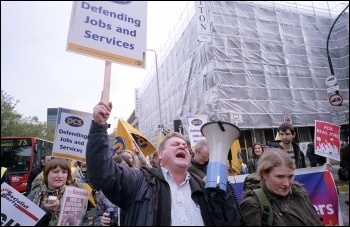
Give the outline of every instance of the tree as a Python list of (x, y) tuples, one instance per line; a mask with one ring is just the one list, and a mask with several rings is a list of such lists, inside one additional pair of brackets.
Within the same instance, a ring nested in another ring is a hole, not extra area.
[(16, 131), (23, 115), (19, 114), (14, 110), (16, 106), (19, 101), (18, 100), (14, 101), (14, 99), (5, 92), (5, 91), (1, 90), (1, 137), (7, 136), (16, 135)]
[(40, 122), (37, 116), (23, 118), (23, 115), (16, 112), (15, 108), (19, 101), (17, 99), (16, 101), (9, 95), (5, 91), (1, 90), (1, 137), (10, 136), (30, 136), (37, 137), (51, 141), (55, 140), (54, 139), (54, 125), (49, 125), (45, 122)]

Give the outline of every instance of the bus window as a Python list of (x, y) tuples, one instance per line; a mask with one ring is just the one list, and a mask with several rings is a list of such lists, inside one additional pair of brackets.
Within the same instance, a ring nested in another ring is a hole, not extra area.
[[(41, 158), (43, 154), (52, 155), (53, 142), (44, 140), (34, 137), (2, 137), (1, 140), (1, 166), (6, 167), (10, 176), (11, 186), (21, 193), (25, 193), (27, 180), (30, 171), (37, 166), (41, 165)], [(35, 152), (35, 148), (37, 148), (37, 152)]]

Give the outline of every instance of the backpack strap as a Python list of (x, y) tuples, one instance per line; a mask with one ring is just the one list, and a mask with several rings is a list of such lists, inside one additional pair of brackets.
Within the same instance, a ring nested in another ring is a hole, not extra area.
[(257, 197), (260, 205), (261, 211), (261, 221), (262, 226), (272, 226), (273, 218), (273, 214), (271, 205), (265, 193), (262, 188), (256, 188), (258, 189), (254, 189), (253, 191)]
[(206, 175), (207, 174), (203, 172), (205, 171), (203, 171), (196, 166), (197, 165), (191, 164), (191, 165), (190, 169), (191, 167), (198, 175), (202, 177), (203, 180), (204, 178)]

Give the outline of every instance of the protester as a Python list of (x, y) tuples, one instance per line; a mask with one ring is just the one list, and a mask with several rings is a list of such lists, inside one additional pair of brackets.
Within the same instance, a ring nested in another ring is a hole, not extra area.
[(262, 144), (258, 143), (254, 143), (252, 147), (252, 154), (250, 160), (249, 159), (247, 167), (248, 169), (248, 174), (256, 172), (257, 167), (258, 163), (259, 160), (261, 156), (264, 152), (264, 148), (263, 148)]
[(86, 155), (88, 166), (88, 173), (92, 182), (98, 185), (108, 199), (126, 212), (126, 225), (139, 226), (162, 225), (160, 226), (219, 225), (239, 226), (240, 222), (240, 218), (230, 189), (226, 192), (213, 190), (205, 190), (204, 181), (196, 175), (187, 171), (189, 167), (191, 158), (185, 141), (183, 137), (180, 133), (171, 133), (165, 137), (160, 144), (158, 152), (161, 168), (147, 168), (137, 169), (114, 163), (110, 158), (107, 125), (106, 121), (110, 115), (112, 108), (112, 102), (101, 101), (94, 107), (93, 114), (93, 121), (89, 132)]
[[(43, 171), (43, 175), (44, 183), (38, 189), (31, 191), (27, 198), (37, 205), (47, 213), (44, 216), (35, 226), (57, 226), (62, 200), (66, 185), (70, 185), (81, 188), (84, 188), (82, 182), (77, 179), (73, 178), (71, 170), (69, 163), (65, 159), (55, 158), (50, 161), (45, 167)], [(48, 196), (56, 196), (57, 198), (54, 203), (48, 203)], [(87, 215), (84, 220), (87, 226)]]
[(32, 170), (29, 175), (27, 181), (26, 191), (26, 195), (30, 195), (29, 194), (31, 191), (32, 187), (32, 183), (37, 176), (38, 175), (42, 172), (46, 164), (51, 161), (51, 156), (47, 154), (44, 154), (41, 158), (41, 162), (39, 166), (38, 166), (33, 169)]
[(207, 169), (209, 158), (209, 147), (207, 141), (208, 140), (202, 139), (198, 141), (195, 146), (194, 156), (191, 160), (191, 164), (189, 170), (189, 171), (197, 174), (203, 178), (206, 176)]
[(310, 167), (323, 166), (326, 162), (326, 157), (325, 157), (315, 154), (315, 149), (314, 142), (312, 142), (308, 144), (306, 154), (310, 162)]
[[(348, 170), (349, 173), (349, 145), (347, 141), (342, 147), (341, 145), (340, 152), (340, 167), (342, 167)], [(349, 205), (349, 200), (348, 198), (345, 202), (345, 204)]]
[(123, 156), (123, 159), (127, 159), (131, 165), (132, 168), (139, 168), (136, 166), (135, 157), (131, 151), (127, 150), (123, 150), (119, 153), (114, 153), (116, 154), (112, 157), (115, 161), (116, 160), (118, 156)]
[[(290, 156), (285, 152), (281, 152), (280, 148), (271, 148), (263, 153), (259, 161), (256, 175), (261, 178), (260, 186), (272, 205), (273, 219), (272, 226), (321, 226), (323, 225), (315, 209), (311, 203), (306, 190), (302, 185), (294, 180), (294, 171), (296, 167), (294, 162)], [(262, 214), (260, 204), (257, 198), (252, 190), (246, 190), (244, 196), (244, 198), (241, 204), (242, 211), (250, 226), (262, 226)]]
[(279, 126), (278, 131), (279, 135), (281, 139), (280, 141), (276, 140), (277, 141), (268, 141), (267, 144), (270, 147), (275, 147), (280, 148), (289, 154), (290, 157), (295, 161), (296, 167), (297, 168), (305, 168), (306, 166), (304, 153), (300, 150), (300, 148), (296, 143), (292, 142), (296, 135), (295, 129), (292, 125), (287, 123), (284, 123)]
[[(32, 184), (31, 190), (35, 190), (41, 187), (44, 183), (44, 178), (43, 171), (37, 175), (33, 181)], [(71, 168), (71, 172), (73, 176), (73, 178), (78, 179), (80, 180), (78, 181), (83, 183), (79, 171), (77, 171), (77, 168), (71, 166), (73, 160), (69, 159), (65, 159), (70, 167)], [(52, 157), (51, 160), (56, 159)]]
[(1, 167), (1, 185), (4, 181), (5, 182), (10, 185), (11, 185), (11, 183), (9, 175), (6, 167)]
[[(102, 191), (100, 191), (98, 196), (97, 197), (97, 204), (94, 212), (93, 221), (93, 225), (96, 226), (118, 226), (118, 219), (121, 218), (117, 215), (119, 209), (116, 205), (110, 202), (105, 196)], [(119, 156), (113, 156), (113, 160), (117, 163), (123, 164), (132, 167), (130, 161), (127, 157), (122, 155), (117, 155)], [(115, 214), (113, 223), (111, 223), (111, 219), (108, 212), (106, 212), (108, 208), (112, 208), (113, 209)]]

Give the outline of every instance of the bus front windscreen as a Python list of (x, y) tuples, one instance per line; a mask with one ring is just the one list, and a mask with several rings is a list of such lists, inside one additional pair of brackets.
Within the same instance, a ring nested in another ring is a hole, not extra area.
[(10, 175), (12, 173), (28, 172), (30, 167), (31, 149), (31, 144), (30, 139), (9, 139), (3, 140), (2, 138), (1, 143), (1, 165), (2, 167), (6, 167)]

